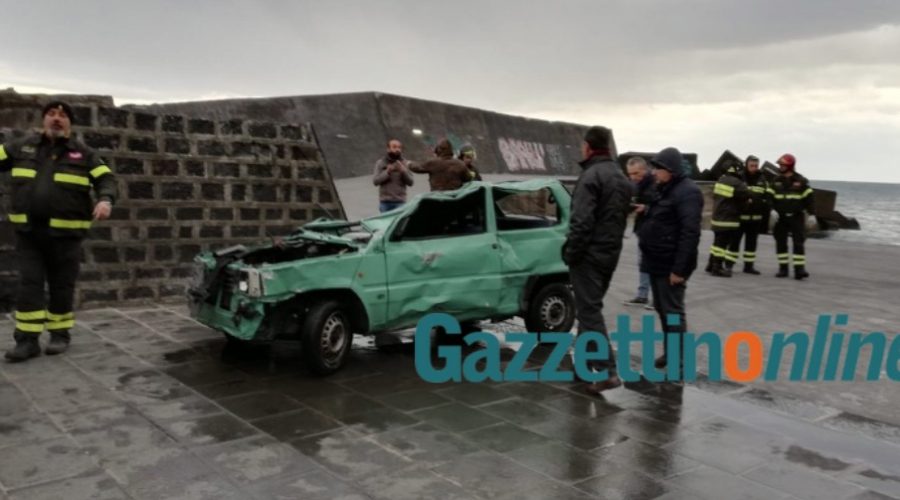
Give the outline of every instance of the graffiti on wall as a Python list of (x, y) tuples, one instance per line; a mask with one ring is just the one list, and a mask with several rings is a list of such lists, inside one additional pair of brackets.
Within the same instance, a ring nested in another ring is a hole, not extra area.
[(572, 166), (564, 147), (556, 144), (546, 144), (507, 138), (498, 138), (498, 148), (507, 167), (510, 172), (525, 172), (530, 171), (545, 172), (549, 171), (556, 172), (568, 172)]

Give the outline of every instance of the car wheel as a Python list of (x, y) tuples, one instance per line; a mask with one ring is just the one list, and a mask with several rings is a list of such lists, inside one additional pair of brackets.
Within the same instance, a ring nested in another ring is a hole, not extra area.
[(565, 283), (550, 283), (542, 287), (531, 299), (528, 310), (525, 315), (526, 328), (532, 333), (553, 332), (570, 332), (575, 320), (575, 305), (573, 293)]
[(348, 315), (344, 309), (338, 302), (329, 300), (316, 303), (309, 308), (304, 321), (302, 332), (302, 356), (309, 369), (314, 373), (321, 375), (327, 375), (335, 372), (341, 368), (345, 362), (351, 346), (353, 335), (351, 323)]

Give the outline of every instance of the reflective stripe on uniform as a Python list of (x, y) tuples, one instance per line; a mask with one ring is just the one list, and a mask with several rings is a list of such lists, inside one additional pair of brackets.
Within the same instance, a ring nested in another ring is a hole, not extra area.
[(754, 252), (748, 252), (744, 251), (742, 255), (742, 259), (746, 262), (750, 263), (751, 262), (755, 262), (756, 258), (756, 253)]
[(6, 160), (8, 157), (8, 156), (3, 145), (1, 143), (0, 146), (0, 161)]
[(75, 184), (85, 186), (90, 186), (90, 178), (78, 175), (59, 173), (55, 173), (53, 179), (56, 182)]
[(782, 254), (777, 254), (777, 259), (779, 264), (785, 264), (789, 263), (790, 259), (790, 254), (788, 253), (780, 253)]
[(711, 223), (712, 226), (726, 228), (740, 228), (740, 222), (734, 222), (720, 221), (712, 220)]
[(12, 177), (31, 178), (35, 178), (37, 173), (38, 172), (34, 169), (20, 167), (12, 168), (11, 173)]
[(35, 311), (15, 311), (15, 319), (19, 321), (26, 321), (43, 320), (47, 318), (47, 314), (45, 310), (39, 310)]
[(765, 193), (767, 190), (767, 188), (763, 186), (748, 186), (748, 189), (753, 192), (760, 193)]
[(99, 165), (90, 171), (90, 175), (95, 179), (107, 174), (112, 173), (112, 170), (106, 165)]
[(73, 328), (75, 323), (73, 318), (69, 320), (53, 322), (47, 322), (46, 326), (48, 330), (67, 330)]
[(731, 262), (737, 262), (739, 256), (735, 253), (727, 250), (726, 249), (724, 257), (723, 255), (724, 260)]
[(64, 229), (89, 229), (91, 226), (91, 220), (75, 220), (59, 219), (51, 218), (49, 221), (49, 225), (51, 228)]
[(28, 222), (27, 214), (17, 214), (9, 213), (8, 216), (9, 221), (15, 223), (23, 224)]
[(792, 256), (793, 262), (796, 265), (805, 265), (806, 261), (806, 259), (805, 255), (801, 255), (795, 254)]
[(44, 323), (36, 323), (18, 322), (17, 320), (15, 328), (20, 331), (30, 333), (39, 333), (43, 332), (44, 328)]
[(47, 316), (48, 321), (59, 321), (70, 320), (74, 319), (74, 313), (72, 312), (62, 314), (58, 314), (47, 312)]
[(726, 251), (725, 249), (714, 245), (710, 247), (710, 253), (715, 257), (723, 257)]
[(734, 187), (725, 184), (719, 183), (714, 184), (714, 194), (727, 198), (732, 198), (734, 195)]

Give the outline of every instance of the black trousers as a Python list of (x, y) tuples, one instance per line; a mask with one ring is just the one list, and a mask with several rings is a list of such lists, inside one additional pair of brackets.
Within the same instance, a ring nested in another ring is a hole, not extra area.
[[(75, 285), (79, 273), (81, 254), (81, 239), (51, 237), (46, 228), (38, 227), (27, 233), (17, 233), (18, 268), (20, 275), (20, 282), (17, 296), (16, 319), (16, 332), (39, 335), (45, 327), (50, 331), (67, 331), (74, 325), (74, 314), (73, 309)], [(49, 301), (45, 292), (45, 284), (49, 294)]]
[[(738, 240), (739, 243), (742, 236), (744, 240), (744, 250), (742, 256), (742, 258), (745, 263), (752, 264), (756, 262), (756, 254), (758, 239), (758, 235), (761, 233), (762, 221), (741, 221), (741, 236)], [(737, 247), (740, 248), (740, 243)]]
[[(780, 215), (773, 229), (773, 234), (775, 239), (777, 259), (780, 265), (787, 265), (793, 260), (794, 266), (806, 266), (805, 248), (804, 244), (805, 240), (805, 224), (806, 220), (805, 216), (802, 212), (798, 214), (788, 215)], [(791, 255), (788, 246), (788, 239), (789, 235), (792, 241), (793, 251)]]
[[(590, 259), (585, 259), (579, 263), (569, 268), (570, 278), (574, 291), (576, 310), (576, 318), (578, 322), (578, 334), (590, 331), (602, 333), (609, 343), (608, 331), (602, 311), (603, 307), (603, 300), (610, 284), (614, 270), (591, 261)], [(601, 371), (608, 368), (610, 377), (616, 374), (616, 364), (611, 343), (609, 360), (594, 361), (591, 366), (594, 370)]]
[(716, 258), (720, 259), (730, 266), (734, 264), (738, 258), (739, 248), (741, 236), (741, 232), (739, 228), (725, 230), (719, 229), (714, 229), (714, 241), (710, 251), (711, 255)]
[[(669, 281), (670, 275), (658, 275), (652, 274), (650, 280), (654, 307), (660, 319), (663, 333), (679, 333), (681, 358), (684, 359), (683, 348), (683, 334), (687, 330), (685, 306), (685, 299), (686, 283), (671, 285)], [(670, 325), (668, 319), (673, 314), (677, 320), (674, 325)], [(668, 337), (666, 337), (664, 353), (668, 354)]]

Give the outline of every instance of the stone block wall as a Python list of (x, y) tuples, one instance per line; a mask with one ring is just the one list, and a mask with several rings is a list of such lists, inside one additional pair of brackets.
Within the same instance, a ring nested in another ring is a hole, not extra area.
[[(119, 197), (110, 220), (96, 223), (84, 245), (83, 266), (75, 301), (82, 307), (119, 305), (183, 298), (192, 260), (198, 252), (238, 244), (256, 244), (276, 235), (283, 235), (310, 220), (320, 217), (344, 217), (344, 212), (310, 124), (285, 124), (236, 119), (217, 121), (172, 114), (125, 110), (94, 101), (73, 100), (76, 136), (98, 152), (118, 176)], [(40, 122), (40, 100), (16, 98), (0, 93), (0, 141), (21, 135)], [(0, 211), (0, 310), (10, 310), (17, 273), (13, 256), (13, 233), (6, 217), (7, 197), (0, 191), (3, 201)], [(8, 187), (7, 176), (0, 178), (0, 190)]]

